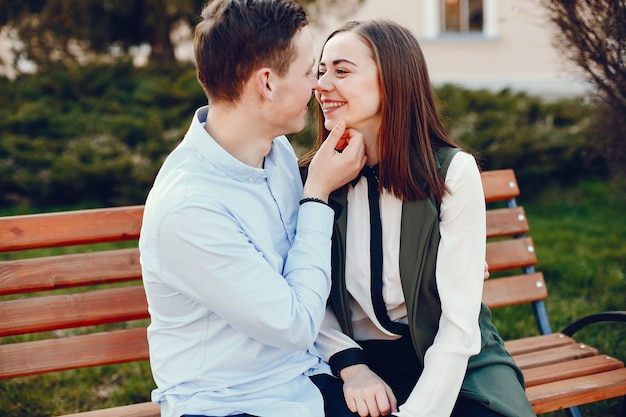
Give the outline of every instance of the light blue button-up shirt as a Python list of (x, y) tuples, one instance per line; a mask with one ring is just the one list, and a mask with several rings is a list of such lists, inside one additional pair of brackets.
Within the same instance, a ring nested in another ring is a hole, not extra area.
[(148, 333), (151, 366), (157, 387), (152, 394), (153, 401), (161, 404), (162, 416), (177, 417), (183, 414), (200, 414), (218, 416), (240, 413), (276, 417), (323, 417), (322, 395), (307, 376), (330, 371), (313, 346), (323, 318), (330, 285), (330, 241), (334, 211), (322, 204), (306, 203), (299, 208), (298, 202), (302, 195), (302, 185), (293, 148), (284, 136), (275, 139), (262, 169), (247, 166), (222, 149), (203, 128), (207, 112), (205, 107), (198, 110), (184, 139), (164, 162), (146, 202), (139, 244), (143, 277), (151, 318)]

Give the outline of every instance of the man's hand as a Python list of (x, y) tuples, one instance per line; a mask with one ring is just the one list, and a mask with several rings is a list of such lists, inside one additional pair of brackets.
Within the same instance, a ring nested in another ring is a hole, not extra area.
[[(345, 120), (337, 123), (317, 152), (309, 166), (308, 177), (304, 187), (304, 197), (320, 198), (326, 202), (330, 193), (356, 177), (366, 162), (364, 141), (361, 133), (353, 129), (346, 129)], [(336, 149), (340, 140), (346, 143), (341, 152)]]
[(372, 417), (385, 416), (397, 411), (397, 401), (390, 387), (376, 374), (363, 364), (348, 366), (340, 371), (340, 375), (344, 382), (343, 390), (347, 406), (352, 412), (356, 412), (362, 417), (370, 416)]

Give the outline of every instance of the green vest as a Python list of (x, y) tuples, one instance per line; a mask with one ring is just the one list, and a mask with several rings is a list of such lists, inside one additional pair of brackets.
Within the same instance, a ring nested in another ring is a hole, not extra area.
[[(423, 363), (426, 350), (433, 344), (441, 314), (441, 306), (435, 278), (435, 268), (440, 237), (438, 207), (431, 198), (414, 202), (403, 202), (400, 242), (400, 276), (406, 303), (410, 333), (418, 358)], [(479, 319), (482, 342), (481, 352), (469, 359), (468, 370), (461, 389), (461, 395), (482, 402), (489, 408), (506, 416), (514, 417), (535, 416), (524, 392), (523, 376), (510, 355), (504, 348), (504, 344), (491, 320), (491, 314), (488, 308), (482, 303)], [(335, 224), (332, 240), (332, 287), (329, 301), (344, 332), (353, 338), (353, 332), (345, 276), (347, 213), (347, 186), (330, 194), (329, 203), (335, 211)], [(444, 178), (452, 158), (458, 149), (445, 147), (436, 153), (439, 174)]]

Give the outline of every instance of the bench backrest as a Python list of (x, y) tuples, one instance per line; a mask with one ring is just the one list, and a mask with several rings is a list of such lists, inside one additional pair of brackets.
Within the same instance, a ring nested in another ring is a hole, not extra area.
[[(141, 282), (141, 273), (136, 242), (140, 231), (143, 206), (124, 207), (4, 217), (0, 218), (0, 351), (0, 379), (12, 378), (49, 372), (149, 359), (146, 339), (147, 305)], [(542, 303), (547, 294), (542, 275), (532, 270), (537, 261), (531, 239), (523, 236), (529, 229), (523, 208), (514, 205), (519, 192), (513, 170), (485, 171), (482, 176), (488, 210), (487, 219), (487, 259), (491, 271), (512, 271), (511, 275), (485, 281), (484, 301), (492, 308), (529, 302), (534, 303), (541, 333), (550, 333)], [(104, 242), (130, 241), (130, 248), (113, 249)], [(57, 250), (76, 252), (50, 255), (49, 248), (62, 248)], [(502, 207), (490, 208), (499, 203)]]
[(490, 272), (497, 273), (498, 277), (486, 280), (482, 300), (492, 309), (531, 302), (539, 333), (547, 334), (552, 332), (550, 326), (544, 302), (548, 295), (545, 281), (542, 273), (534, 271), (537, 260), (532, 239), (525, 234), (530, 230), (523, 207), (517, 205), (516, 200), (520, 193), (519, 187), (513, 170), (494, 170), (481, 173), (487, 206), (487, 260)]
[[(136, 321), (148, 318), (147, 305), (141, 282), (141, 273), (136, 242), (139, 235), (143, 210), (142, 206), (126, 207), (4, 217), (0, 219), (0, 329), (0, 379), (10, 378), (50, 372), (148, 359), (145, 321)], [(130, 241), (130, 248), (112, 250), (106, 242)], [(115, 330), (104, 331), (101, 325), (118, 323)], [(64, 254), (48, 255), (50, 248), (61, 248), (54, 251)]]

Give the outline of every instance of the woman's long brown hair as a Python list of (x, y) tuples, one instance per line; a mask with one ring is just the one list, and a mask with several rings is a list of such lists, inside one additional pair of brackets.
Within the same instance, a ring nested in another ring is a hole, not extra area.
[[(408, 29), (396, 23), (385, 20), (373, 20), (364, 22), (349, 22), (331, 34), (326, 42), (339, 33), (351, 31), (360, 36), (371, 49), (372, 55), (378, 67), (381, 92), (381, 102), (382, 121), (378, 139), (379, 167), (379, 187), (386, 189), (402, 200), (414, 201), (427, 198), (431, 193), (439, 204), (446, 190), (444, 179), (439, 175), (435, 152), (441, 147), (459, 147), (456, 143), (446, 134), (436, 104), (425, 61), (417, 39)], [(324, 128), (323, 116), (317, 105), (318, 132), (315, 149), (301, 158), (300, 165), (306, 165), (330, 132)]]

